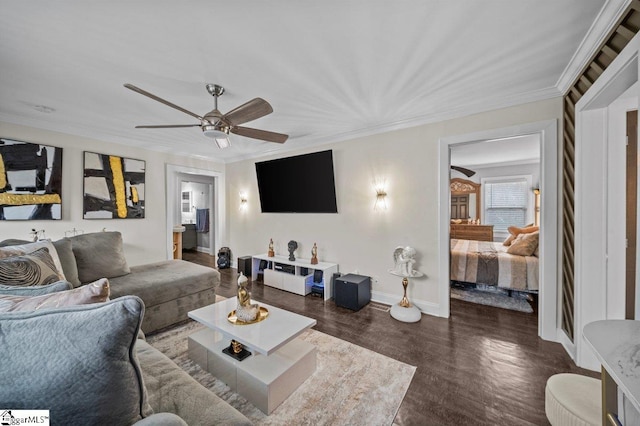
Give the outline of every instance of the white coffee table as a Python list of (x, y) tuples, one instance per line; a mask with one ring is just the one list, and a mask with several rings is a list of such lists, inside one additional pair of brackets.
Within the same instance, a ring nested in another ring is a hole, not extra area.
[[(270, 315), (264, 320), (250, 325), (235, 325), (228, 321), (228, 314), (237, 308), (237, 299), (235, 297), (189, 312), (187, 316), (208, 327), (189, 336), (189, 357), (196, 363), (229, 386), (232, 390), (243, 396), (263, 412), (269, 414), (300, 386), (316, 370), (316, 347), (298, 338), (301, 333), (316, 325), (316, 320), (262, 303), (251, 301), (268, 309)], [(222, 351), (229, 346), (232, 339), (239, 342), (253, 354), (240, 362)]]

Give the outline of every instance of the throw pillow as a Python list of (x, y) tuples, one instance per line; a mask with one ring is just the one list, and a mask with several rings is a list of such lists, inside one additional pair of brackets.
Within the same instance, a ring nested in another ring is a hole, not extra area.
[(516, 255), (525, 256), (532, 256), (536, 249), (538, 245), (539, 237), (539, 232), (532, 232), (534, 233), (519, 234), (507, 250), (507, 253)]
[(112, 278), (129, 274), (130, 270), (125, 258), (124, 254), (122, 238), (120, 232), (98, 232), (74, 236), (69, 238), (72, 244), (72, 249), (76, 259), (79, 280), (83, 283), (90, 282), (103, 277)]
[[(19, 255), (28, 254), (45, 247), (52, 259), (59, 277), (58, 280), (66, 280), (61, 262), (54, 246), (50, 240), (42, 240), (23, 244), (14, 244), (0, 247), (0, 258), (4, 258)], [(5, 240), (4, 243), (12, 242), (18, 242), (21, 240)], [(0, 278), (2, 278), (1, 274)]]
[(78, 277), (78, 272), (76, 260), (72, 249), (72, 245), (70, 239), (66, 237), (52, 242), (55, 248), (60, 260), (63, 271), (67, 281), (73, 284), (74, 287), (79, 287), (81, 283)]
[(27, 287), (15, 286), (0, 285), (0, 295), (27, 296), (36, 296), (53, 293), (61, 291), (69, 290), (73, 288), (72, 284), (66, 281), (58, 281), (51, 284), (39, 286), (31, 286)]
[(56, 424), (130, 425), (153, 412), (148, 402), (135, 347), (144, 309), (142, 300), (134, 296), (126, 296), (104, 303), (28, 312), (0, 313), (0, 328), (2, 332), (2, 350), (0, 398), (4, 406), (19, 409), (47, 408)]
[(27, 254), (18, 255), (14, 255), (10, 257), (0, 258), (0, 284), (6, 285), (23, 286), (34, 286), (50, 284), (55, 282), (61, 280), (60, 276), (48, 249), (44, 247)]
[(109, 297), (109, 281), (104, 278), (97, 281), (75, 289), (36, 296), (0, 295), (0, 312), (32, 311), (42, 309), (47, 309), (86, 304), (105, 302)]
[(507, 228), (510, 234), (507, 238), (503, 243), (504, 246), (510, 246), (517, 236), (521, 234), (533, 233), (534, 232), (539, 231), (539, 227), (535, 226), (531, 226), (527, 225), (526, 227), (520, 228), (513, 226)]

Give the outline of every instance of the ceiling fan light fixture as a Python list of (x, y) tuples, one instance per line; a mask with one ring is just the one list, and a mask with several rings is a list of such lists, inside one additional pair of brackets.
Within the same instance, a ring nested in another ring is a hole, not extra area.
[(202, 128), (203, 133), (206, 137), (213, 138), (217, 146), (221, 149), (227, 148), (231, 145), (228, 136), (229, 131), (227, 127), (221, 128), (217, 127), (213, 125), (203, 125)]

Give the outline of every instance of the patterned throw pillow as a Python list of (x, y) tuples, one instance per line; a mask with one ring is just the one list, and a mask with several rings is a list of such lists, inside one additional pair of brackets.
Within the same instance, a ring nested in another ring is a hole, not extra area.
[(97, 281), (75, 289), (57, 292), (33, 297), (23, 296), (0, 295), (0, 312), (33, 311), (37, 310), (104, 302), (109, 300), (110, 289), (108, 280), (103, 278)]
[(44, 247), (27, 254), (17, 255), (0, 259), (0, 284), (18, 286), (33, 286), (51, 284), (61, 279), (55, 264), (47, 248)]
[[(21, 255), (29, 254), (42, 248), (46, 248), (50, 256), (53, 260), (54, 267), (58, 276), (58, 280), (66, 280), (62, 265), (56, 249), (50, 240), (41, 240), (36, 242), (0, 247), (0, 259)], [(3, 275), (0, 273), (0, 285), (2, 282)]]
[(507, 250), (507, 253), (516, 255), (525, 256), (532, 256), (538, 246), (539, 238), (539, 232), (537, 231), (531, 233), (521, 234), (516, 237)]

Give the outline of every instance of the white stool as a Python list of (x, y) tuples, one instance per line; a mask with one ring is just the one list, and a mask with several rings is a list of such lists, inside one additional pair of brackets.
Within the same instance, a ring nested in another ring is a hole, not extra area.
[(602, 425), (602, 399), (601, 380), (576, 374), (563, 373), (554, 375), (548, 379), (545, 391), (545, 413), (552, 426), (573, 426)]

